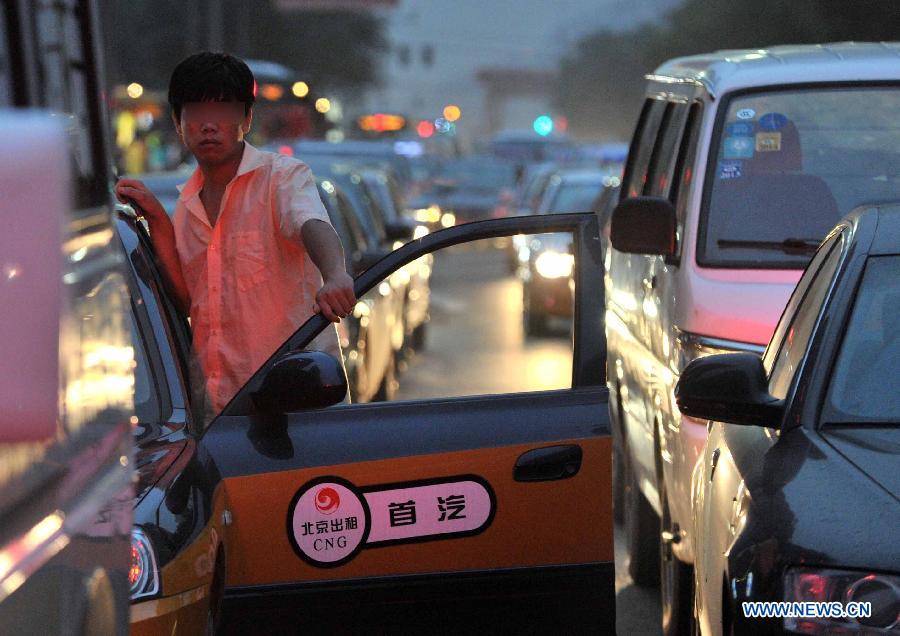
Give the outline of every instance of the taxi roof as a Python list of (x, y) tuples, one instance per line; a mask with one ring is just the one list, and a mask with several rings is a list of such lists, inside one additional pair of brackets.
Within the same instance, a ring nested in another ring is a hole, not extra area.
[(655, 88), (665, 91), (665, 85), (686, 84), (701, 86), (714, 97), (736, 89), (783, 84), (852, 81), (900, 80), (900, 42), (846, 42), (816, 45), (782, 45), (762, 49), (724, 50), (706, 54), (670, 59), (646, 77)]

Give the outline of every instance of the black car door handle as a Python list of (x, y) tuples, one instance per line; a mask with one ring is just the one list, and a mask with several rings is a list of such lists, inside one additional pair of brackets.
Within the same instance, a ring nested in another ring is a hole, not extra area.
[(547, 481), (571, 478), (577, 474), (581, 466), (583, 453), (581, 447), (576, 445), (560, 445), (535, 449), (522, 454), (517, 460), (514, 470), (514, 480), (522, 482)]

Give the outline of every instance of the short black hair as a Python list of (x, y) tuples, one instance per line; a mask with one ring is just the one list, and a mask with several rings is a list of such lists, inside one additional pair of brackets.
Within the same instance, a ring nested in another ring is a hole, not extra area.
[(190, 56), (178, 64), (172, 74), (169, 85), (168, 100), (176, 119), (180, 120), (182, 108), (185, 103), (207, 101), (237, 101), (245, 104), (245, 114), (248, 113), (254, 101), (254, 90), (255, 82), (252, 72), (244, 61), (226, 53), (204, 51)]

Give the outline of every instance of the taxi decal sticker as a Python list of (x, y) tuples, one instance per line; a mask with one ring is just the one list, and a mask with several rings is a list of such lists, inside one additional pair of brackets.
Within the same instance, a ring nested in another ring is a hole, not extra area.
[(313, 566), (326, 568), (339, 566), (353, 559), (360, 550), (365, 548), (470, 536), (481, 533), (490, 526), (496, 511), (496, 500), (493, 490), (485, 480), (474, 474), (453, 477), (358, 488), (349, 482), (337, 477), (321, 477), (305, 484), (293, 498), (288, 510), (287, 528), (292, 547), (302, 559)]
[(749, 136), (737, 136), (733, 137), (726, 137), (724, 141), (724, 159), (748, 159), (753, 157), (754, 149), (754, 138)]
[(743, 161), (719, 161), (718, 176), (719, 180), (736, 179), (742, 177), (743, 171)]
[(755, 148), (757, 152), (767, 152), (780, 151), (781, 149), (782, 134), (779, 132), (761, 132), (756, 134), (756, 139)]
[(755, 110), (751, 108), (744, 108), (737, 111), (736, 115), (739, 119), (744, 120), (749, 120), (754, 118), (756, 114)]
[(336, 567), (351, 560), (365, 543), (369, 528), (369, 510), (361, 493), (350, 483), (337, 477), (324, 477), (309, 482), (300, 489), (291, 502), (287, 519), (288, 535), (295, 552), (309, 564), (319, 567)]
[(784, 127), (788, 123), (788, 118), (783, 114), (775, 112), (770, 112), (761, 116), (758, 122), (760, 130), (777, 131)]
[(745, 121), (739, 121), (726, 124), (726, 136), (750, 136), (754, 134), (754, 127), (753, 123)]

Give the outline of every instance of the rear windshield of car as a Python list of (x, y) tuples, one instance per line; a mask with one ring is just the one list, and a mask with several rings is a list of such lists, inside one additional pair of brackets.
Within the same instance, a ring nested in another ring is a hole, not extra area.
[(849, 324), (842, 342), (833, 373), (826, 403), (825, 421), (835, 423), (891, 422), (900, 426), (900, 393), (890, 380), (900, 378), (900, 256), (870, 257), (867, 263), (862, 282), (855, 301)]
[(706, 207), (701, 225), (697, 256), (698, 264), (714, 267), (804, 268), (816, 245), (845, 214), (861, 205), (896, 198), (900, 183), (900, 86), (885, 87), (833, 87), (747, 94), (730, 99), (718, 135), (707, 185)]
[(557, 190), (548, 211), (552, 213), (570, 213), (591, 211), (594, 202), (600, 194), (602, 187), (602, 182), (590, 183), (569, 183), (563, 182)]

